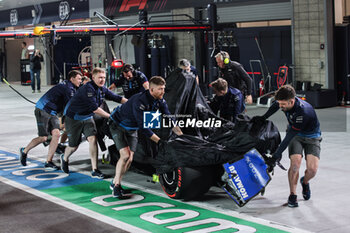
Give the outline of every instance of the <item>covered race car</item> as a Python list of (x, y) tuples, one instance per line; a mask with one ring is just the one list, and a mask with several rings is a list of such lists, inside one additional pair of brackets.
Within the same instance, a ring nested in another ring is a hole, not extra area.
[[(217, 185), (223, 188), (235, 201), (241, 207), (259, 193), (263, 191), (270, 179), (263, 157), (267, 152), (274, 153), (280, 142), (279, 132), (272, 122), (266, 121), (262, 123), (251, 122), (248, 116), (240, 115), (237, 119), (235, 124), (216, 116), (209, 107), (205, 98), (199, 88), (194, 77), (190, 74), (177, 69), (166, 79), (166, 91), (164, 98), (167, 102), (171, 116), (163, 116), (161, 129), (151, 129), (166, 142), (159, 146), (139, 133), (139, 144), (134, 156), (133, 166), (147, 173), (151, 174), (155, 172), (159, 174), (160, 182), (165, 193), (172, 198), (190, 200), (197, 198), (207, 192), (211, 186)], [(109, 149), (112, 164), (116, 162), (119, 156), (114, 144)], [(172, 134), (171, 127), (175, 124), (180, 125), (184, 135), (178, 136)]]

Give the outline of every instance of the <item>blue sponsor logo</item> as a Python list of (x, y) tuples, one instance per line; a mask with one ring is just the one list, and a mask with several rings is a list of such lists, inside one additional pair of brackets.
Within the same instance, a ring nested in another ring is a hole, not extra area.
[(155, 129), (159, 129), (161, 126), (161, 114), (158, 109), (157, 111), (147, 111), (143, 112), (143, 128)]

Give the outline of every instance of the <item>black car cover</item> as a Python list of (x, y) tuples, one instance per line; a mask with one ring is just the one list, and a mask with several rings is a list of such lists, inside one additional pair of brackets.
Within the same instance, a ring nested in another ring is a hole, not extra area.
[(162, 144), (158, 148), (156, 144), (145, 138), (143, 135), (139, 134), (139, 145), (134, 157), (136, 161), (150, 163), (156, 168), (158, 174), (172, 171), (174, 168), (182, 166), (192, 167), (222, 164), (228, 162), (233, 162), (243, 158), (244, 154), (255, 147), (262, 155), (268, 152), (273, 153), (281, 141), (279, 132), (272, 122), (268, 121), (258, 124), (251, 122), (249, 117), (245, 115), (239, 115), (235, 124), (224, 119), (218, 117), (213, 113), (208, 105), (206, 100), (199, 88), (192, 74), (185, 73), (180, 69), (176, 69), (166, 80), (166, 92), (164, 96), (169, 108), (170, 113), (175, 116), (174, 120), (196, 120), (216, 122), (221, 121), (221, 127), (214, 127), (213, 124), (208, 124), (208, 127), (197, 127), (192, 125), (185, 127), (180, 127), (184, 134), (179, 137), (171, 133), (171, 128), (162, 128), (157, 130), (153, 130), (157, 135), (167, 142)]

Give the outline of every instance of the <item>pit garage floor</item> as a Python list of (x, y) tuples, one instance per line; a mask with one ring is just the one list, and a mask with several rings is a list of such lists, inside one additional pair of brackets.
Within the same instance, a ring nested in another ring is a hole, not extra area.
[[(312, 198), (308, 201), (304, 201), (301, 194), (301, 186), (297, 189), (299, 208), (290, 208), (286, 206), (289, 191), (287, 177), (287, 172), (277, 168), (273, 177), (266, 189), (264, 196), (257, 196), (245, 206), (241, 208), (237, 207), (231, 199), (221, 189), (213, 187), (202, 199), (186, 203), (186, 204), (223, 212), (230, 215), (241, 216), (282, 228), (286, 231), (293, 232), (350, 232), (349, 218), (350, 201), (348, 197), (350, 190), (349, 174), (350, 160), (349, 154), (350, 148), (350, 109), (343, 106), (316, 110), (320, 121), (323, 140), (319, 170), (316, 176), (311, 182)], [(10, 180), (0, 175), (0, 232), (122, 232), (127, 231), (136, 232), (134, 228), (124, 228), (122, 224), (107, 224), (105, 219), (99, 219), (99, 214), (93, 214), (88, 215), (81, 210), (72, 208), (66, 208), (64, 204), (56, 206), (59, 200), (49, 198), (45, 200), (37, 197), (34, 192), (22, 185), (17, 185), (16, 180)], [(0, 83), (0, 150), (17, 154), (20, 147), (26, 146), (31, 139), (36, 136), (37, 129), (33, 111), (34, 105), (26, 101), (12, 90), (5, 83)], [(124, 185), (147, 192), (156, 193), (161, 197), (165, 197), (159, 184), (150, 182), (150, 177), (132, 172), (126, 173)], [(90, 165), (87, 143), (85, 141), (72, 156), (70, 162), (70, 170), (89, 175)], [(42, 86), (42, 93), (31, 93), (31, 86), (23, 86), (17, 83), (13, 83), (13, 87), (35, 103), (50, 86)], [(29, 153), (29, 158), (39, 161), (45, 161), (47, 150), (43, 145), (39, 145)], [(277, 112), (271, 119), (285, 136), (286, 120), (283, 112)], [(267, 109), (248, 106), (247, 114), (251, 116), (263, 114)], [(107, 174), (114, 175), (114, 169), (107, 165), (101, 165), (100, 169)], [(290, 163), (286, 151), (283, 155), (282, 164), (288, 167)], [(302, 164), (301, 175), (305, 167), (305, 163)], [(55, 162), (59, 161), (59, 157), (55, 155)], [(115, 103), (109, 103), (111, 109)], [(111, 191), (106, 191), (108, 195)], [(162, 232), (156, 230), (152, 232)]]

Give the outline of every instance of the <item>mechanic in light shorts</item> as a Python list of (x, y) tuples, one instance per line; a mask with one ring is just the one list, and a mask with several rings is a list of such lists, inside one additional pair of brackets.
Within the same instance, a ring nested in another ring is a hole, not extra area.
[(288, 176), (290, 191), (290, 195), (288, 199), (288, 207), (298, 207), (296, 189), (299, 177), (299, 171), (304, 151), (306, 162), (306, 168), (304, 176), (300, 180), (302, 187), (302, 195), (305, 200), (309, 200), (311, 196), (309, 181), (315, 176), (317, 171), (320, 157), (320, 143), (322, 139), (321, 136), (320, 125), (315, 111), (311, 105), (305, 101), (297, 97), (294, 88), (289, 85), (284, 85), (277, 90), (275, 94), (275, 101), (268, 110), (262, 117), (265, 120), (279, 109), (281, 109), (285, 114), (289, 123), (286, 135), (271, 159), (267, 162), (271, 167), (281, 160), (282, 152), (289, 146), (290, 167), (288, 171)]

